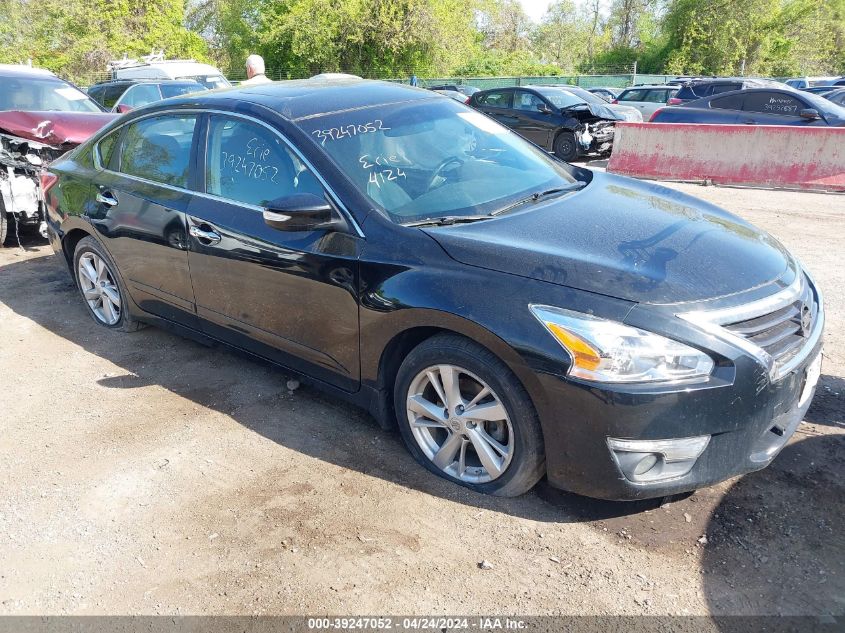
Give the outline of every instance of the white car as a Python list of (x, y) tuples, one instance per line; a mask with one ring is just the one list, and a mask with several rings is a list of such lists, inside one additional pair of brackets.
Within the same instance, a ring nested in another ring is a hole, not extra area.
[(680, 86), (662, 85), (655, 85), (651, 86), (637, 86), (625, 89), (617, 98), (613, 103), (621, 105), (633, 107), (640, 111), (644, 120), (648, 121), (657, 110), (667, 105), (669, 101), (679, 90)]
[(113, 79), (148, 79), (171, 80), (194, 80), (209, 89), (229, 87), (230, 83), (216, 67), (191, 60), (165, 60), (151, 56), (140, 61), (125, 59), (110, 63)]

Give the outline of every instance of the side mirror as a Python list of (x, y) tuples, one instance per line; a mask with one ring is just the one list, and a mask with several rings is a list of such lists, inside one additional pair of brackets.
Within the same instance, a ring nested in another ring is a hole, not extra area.
[(551, 108), (546, 104), (545, 103), (541, 103), (537, 105), (537, 110), (544, 114), (550, 114), (553, 112)]
[(332, 206), (323, 198), (311, 193), (299, 193), (278, 198), (268, 204), (263, 214), (264, 222), (272, 228), (283, 231), (297, 231), (337, 228), (343, 223), (335, 218)]
[(122, 114), (130, 111), (134, 108), (126, 104), (119, 104), (117, 107), (117, 112)]
[(799, 117), (810, 120), (817, 120), (821, 118), (820, 114), (816, 109), (812, 108), (800, 110)]

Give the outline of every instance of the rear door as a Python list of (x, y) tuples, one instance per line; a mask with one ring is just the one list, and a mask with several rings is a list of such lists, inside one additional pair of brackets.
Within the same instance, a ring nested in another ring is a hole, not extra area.
[(279, 197), (299, 193), (311, 193), (323, 197), (327, 195), (321, 182), (277, 130), (235, 115), (213, 114), (208, 116), (204, 157), (204, 195), (196, 196), (188, 211), (191, 276), (203, 329), (210, 335), (349, 391), (357, 390), (359, 382), (357, 259), (362, 240), (357, 234), (325, 229), (281, 231), (266, 224), (263, 214), (267, 203)]
[(643, 118), (646, 122), (657, 110), (666, 105), (671, 94), (674, 94), (674, 91), (666, 88), (657, 88), (655, 89), (649, 89), (644, 96), (640, 109), (642, 112)]
[(643, 112), (643, 119), (647, 120), (653, 112), (647, 113), (647, 108), (649, 107), (649, 103), (644, 100), (648, 92), (648, 89), (632, 89), (623, 92), (617, 99), (618, 103), (621, 105), (632, 106)]
[(193, 146), (197, 114), (173, 113), (145, 117), (116, 130), (98, 143), (99, 160), (104, 168), (96, 177), (96, 206), (89, 216), (115, 261), (131, 296), (142, 309), (150, 313), (191, 326), (196, 324), (193, 293), (188, 267), (186, 224), (186, 212), (191, 196)]
[(512, 108), (513, 98), (513, 89), (503, 89), (491, 91), (483, 95), (478, 96), (474, 102), (479, 110), (490, 116), (511, 129), (518, 124), (518, 120)]

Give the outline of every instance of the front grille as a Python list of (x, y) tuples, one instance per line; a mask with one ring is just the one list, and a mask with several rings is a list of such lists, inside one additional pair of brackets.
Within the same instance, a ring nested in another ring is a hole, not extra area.
[(776, 366), (786, 364), (802, 350), (814, 328), (819, 309), (817, 298), (809, 281), (804, 277), (801, 293), (793, 302), (776, 310), (744, 320), (722, 325), (734, 335), (741, 336), (764, 350), (773, 358)]

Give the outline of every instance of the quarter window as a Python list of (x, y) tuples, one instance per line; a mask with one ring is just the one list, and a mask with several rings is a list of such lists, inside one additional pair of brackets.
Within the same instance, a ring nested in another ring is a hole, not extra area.
[(99, 157), (99, 162), (102, 167), (107, 168), (109, 165), (117, 139), (119, 135), (119, 130), (106, 136), (99, 142), (97, 150)]
[(236, 201), (258, 206), (266, 206), (277, 198), (298, 193), (311, 193), (321, 196), (325, 193), (317, 179), (287, 147), (278, 135), (267, 128), (247, 121), (214, 115), (210, 117), (206, 162), (206, 192)]
[(120, 150), (119, 172), (178, 187), (187, 188), (192, 141), (197, 116), (163, 116), (144, 119), (128, 126), (124, 134)]

